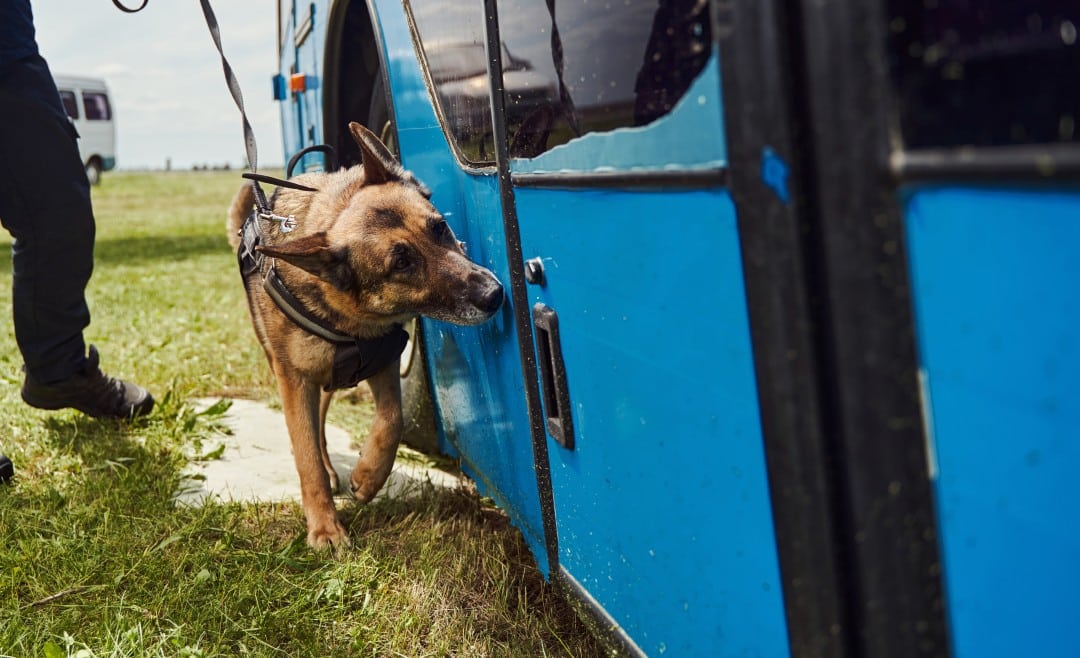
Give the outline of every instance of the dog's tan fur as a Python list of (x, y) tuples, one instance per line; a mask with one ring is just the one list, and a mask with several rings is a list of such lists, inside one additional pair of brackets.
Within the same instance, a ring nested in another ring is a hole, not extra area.
[[(357, 123), (348, 126), (361, 150), (364, 165), (332, 173), (303, 174), (292, 179), (319, 191), (311, 192), (281, 188), (273, 198), (274, 214), (296, 216), (297, 229), (285, 235), (273, 226), (263, 229), (264, 243), (258, 250), (275, 260), (280, 278), (307, 308), (347, 334), (369, 339), (387, 334), (396, 325), (422, 314), (458, 324), (479, 324), (494, 315), (503, 300), (503, 289), (492, 273), (466, 259), (463, 249), (414, 177), (399, 165), (375, 135)], [(245, 282), (254, 329), (276, 377), (301, 486), (302, 503), (308, 526), (308, 543), (317, 548), (348, 546), (349, 538), (339, 522), (332, 496), (339, 483), (326, 449), (325, 421), (332, 394), (323, 390), (330, 382), (335, 346), (294, 324), (264, 292), (259, 275), (253, 275)], [(376, 416), (366, 445), (349, 478), (354, 498), (366, 503), (380, 490), (390, 473), (402, 430), (400, 381), (397, 360), (367, 380), (374, 397)], [(252, 187), (244, 185), (231, 203), (227, 228), (232, 247), (239, 247), (238, 231), (254, 205)]]

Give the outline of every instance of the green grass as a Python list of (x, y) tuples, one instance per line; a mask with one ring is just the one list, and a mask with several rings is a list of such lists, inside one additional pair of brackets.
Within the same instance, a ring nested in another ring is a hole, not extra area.
[[(235, 263), (224, 236), (224, 212), (240, 180), (237, 173), (187, 173), (112, 173), (94, 193), (98, 232), (95, 273), (87, 292), (93, 319), (85, 337), (101, 349), (103, 370), (147, 385), (160, 402), (152, 416), (136, 424), (93, 420), (71, 411), (49, 413), (31, 409), (20, 401), (21, 363), (10, 326), (0, 334), (0, 449), (16, 462), (17, 479), (0, 487), (0, 656), (408, 656), (597, 656), (604, 650), (540, 576), (520, 536), (504, 517), (471, 492), (426, 490), (416, 497), (341, 509), (355, 546), (338, 560), (307, 549), (302, 513), (296, 504), (212, 504), (197, 508), (175, 506), (172, 500), (188, 455), (219, 431), (215, 414), (196, 412), (193, 398), (225, 396), (274, 401), (273, 382), (250, 326)], [(353, 394), (335, 405), (332, 419), (362, 439), (372, 414), (367, 396)], [(10, 317), (11, 271), (8, 258), (0, 258), (0, 303)]]

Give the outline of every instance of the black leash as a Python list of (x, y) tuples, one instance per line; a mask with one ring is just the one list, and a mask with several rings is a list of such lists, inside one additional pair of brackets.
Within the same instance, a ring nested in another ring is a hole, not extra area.
[[(200, 0), (204, 17), (213, 41), (221, 59), (226, 84), (234, 101), (240, 112), (247, 159), (251, 172), (242, 174), (243, 178), (251, 180), (260, 218), (279, 222), (284, 232), (288, 232), (295, 224), (295, 219), (287, 218), (276, 215), (271, 212), (265, 194), (258, 183), (263, 182), (281, 187), (311, 192), (317, 191), (316, 189), (289, 181), (257, 173), (258, 160), (257, 147), (254, 132), (245, 111), (241, 88), (233, 70), (224, 53), (220, 35), (219, 24), (208, 0)], [(288, 164), (287, 177), (291, 176), (294, 165), (304, 154), (316, 150), (326, 151), (329, 157), (333, 158), (332, 148), (325, 145), (315, 147), (309, 147), (296, 154)], [(137, 13), (144, 10), (150, 0), (143, 0), (138, 7), (128, 7), (119, 0), (112, 0), (115, 7), (126, 13)]]
[[(242, 127), (248, 164), (252, 174), (257, 174), (257, 147), (254, 133), (245, 111), (241, 89), (234, 73), (224, 54), (217, 20), (208, 0), (200, 0), (205, 20), (216, 48), (220, 56), (227, 86), (234, 101), (240, 111), (242, 122)], [(252, 183), (255, 195), (256, 203), (261, 215), (265, 213), (271, 214), (265, 195), (255, 179)]]
[(135, 8), (130, 8), (124, 5), (118, 0), (113, 0), (113, 4), (119, 9), (124, 12), (129, 13), (136, 13), (140, 11), (146, 7), (149, 0), (143, 0), (142, 4)]
[[(257, 218), (277, 222), (281, 231), (287, 233), (294, 229), (296, 225), (295, 217), (291, 215), (287, 217), (275, 214), (272, 210), (262, 189), (259, 185), (260, 181), (277, 186), (311, 192), (318, 191), (313, 188), (289, 181), (257, 173), (258, 161), (257, 146), (253, 130), (245, 110), (241, 89), (234, 72), (223, 51), (218, 22), (210, 4), (209, 0), (200, 0), (205, 20), (215, 46), (220, 56), (227, 87), (241, 115), (245, 148), (250, 172), (242, 174), (243, 178), (251, 180), (255, 199)], [(290, 177), (296, 156), (289, 164), (287, 175)], [(308, 148), (296, 155), (300, 155), (312, 149)]]

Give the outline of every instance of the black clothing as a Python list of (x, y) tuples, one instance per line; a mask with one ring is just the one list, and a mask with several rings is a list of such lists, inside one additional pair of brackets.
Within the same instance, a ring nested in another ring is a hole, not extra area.
[[(82, 332), (91, 320), (84, 293), (92, 271), (95, 228), (88, 181), (77, 147), (77, 132), (66, 115), (47, 64), (37, 53), (28, 0), (0, 0), (0, 223), (13, 237), (13, 316), (16, 338), (29, 375), (45, 384), (61, 381), (80, 371), (87, 358)], [(8, 59), (14, 54), (30, 51), (19, 59)]]

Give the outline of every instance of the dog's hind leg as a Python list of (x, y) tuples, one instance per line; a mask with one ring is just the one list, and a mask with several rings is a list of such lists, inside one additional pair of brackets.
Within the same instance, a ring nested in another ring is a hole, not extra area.
[(324, 467), (330, 480), (330, 488), (333, 493), (339, 492), (339, 478), (328, 452), (326, 433), (326, 424), (327, 412), (333, 397), (333, 392), (322, 391), (321, 395), (319, 411), (319, 446)]
[(350, 544), (345, 529), (338, 520), (330, 486), (330, 479), (324, 465), (323, 454), (324, 450), (320, 448), (320, 389), (318, 385), (300, 377), (297, 372), (288, 372), (288, 367), (278, 361), (275, 368), (286, 422), (290, 437), (294, 458), (300, 479), (302, 503), (307, 521), (308, 531), (307, 542), (314, 548), (340, 548)]
[(362, 503), (370, 501), (386, 482), (394, 462), (403, 427), (399, 366), (397, 360), (367, 380), (375, 401), (375, 416), (370, 435), (352, 472), (350, 484), (355, 498)]

